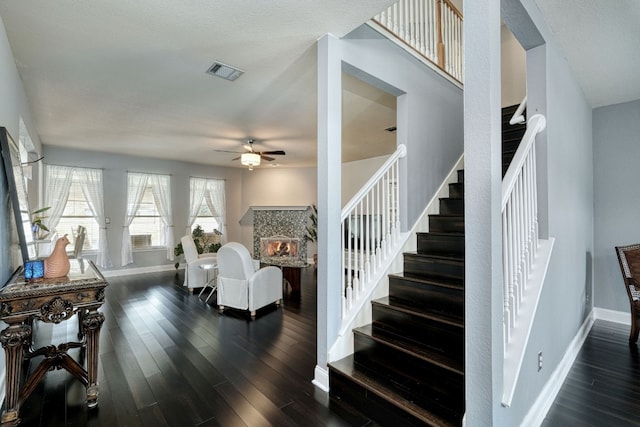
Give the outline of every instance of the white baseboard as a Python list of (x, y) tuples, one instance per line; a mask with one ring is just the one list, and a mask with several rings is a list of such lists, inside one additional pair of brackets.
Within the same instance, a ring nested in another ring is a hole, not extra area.
[(323, 391), (328, 392), (329, 390), (329, 377), (327, 369), (316, 365), (314, 372), (314, 378), (312, 382), (314, 385)]
[(161, 265), (145, 267), (130, 268), (111, 270), (105, 270), (101, 272), (104, 277), (115, 277), (147, 273), (169, 271), (175, 271), (175, 266), (171, 264), (164, 264), (166, 265)]
[(595, 307), (593, 310), (597, 320), (604, 320), (608, 321), (627, 325), (631, 325), (631, 316), (629, 312), (624, 312), (607, 309)]
[(544, 420), (571, 368), (595, 321), (595, 316), (593, 311), (585, 320), (570, 344), (561, 361), (552, 374), (523, 420), (520, 426), (540, 426)]

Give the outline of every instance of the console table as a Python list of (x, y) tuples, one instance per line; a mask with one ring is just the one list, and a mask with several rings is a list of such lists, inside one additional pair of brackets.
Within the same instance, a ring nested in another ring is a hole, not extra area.
[[(104, 302), (107, 282), (99, 271), (91, 261), (71, 259), (71, 269), (67, 277), (25, 282), (22, 266), (18, 269), (7, 283), (0, 291), (0, 319), (10, 325), (0, 333), (0, 341), (5, 352), (6, 362), (6, 384), (5, 403), (1, 418), (2, 426), (16, 426), (20, 421), (18, 416), (20, 407), (48, 371), (54, 369), (65, 369), (85, 385), (87, 396), (87, 404), (89, 408), (97, 407), (99, 390), (98, 379), (98, 353), (100, 329), (104, 321), (104, 315), (97, 310)], [(78, 341), (46, 346), (38, 349), (33, 348), (32, 326), (34, 321), (38, 320), (49, 323), (60, 323), (71, 318), (74, 314), (78, 315), (79, 324)], [(38, 356), (45, 356), (30, 376), (20, 385), (23, 374), (23, 362)], [(70, 348), (81, 348), (81, 359), (86, 354), (86, 369), (66, 353)]]

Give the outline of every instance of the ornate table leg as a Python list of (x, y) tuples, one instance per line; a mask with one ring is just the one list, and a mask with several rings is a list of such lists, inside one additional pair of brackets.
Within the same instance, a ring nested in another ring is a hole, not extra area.
[(22, 375), (22, 371), (24, 350), (24, 346), (30, 344), (31, 334), (31, 326), (24, 324), (13, 324), (2, 331), (0, 335), (0, 341), (5, 351), (6, 363), (6, 387), (5, 408), (1, 416), (2, 426), (17, 425), (19, 421), (18, 415), (20, 403), (19, 400), (20, 382)]
[(82, 325), (86, 338), (87, 360), (87, 374), (88, 378), (87, 391), (87, 404), (89, 408), (95, 408), (98, 404), (99, 387), (98, 380), (99, 339), (100, 330), (105, 318), (103, 314), (93, 309), (83, 315)]

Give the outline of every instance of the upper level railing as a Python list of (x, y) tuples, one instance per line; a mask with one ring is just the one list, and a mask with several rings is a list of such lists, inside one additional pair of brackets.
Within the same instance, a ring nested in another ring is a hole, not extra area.
[(342, 320), (339, 335), (343, 335), (357, 313), (364, 304), (379, 280), (382, 267), (398, 243), (400, 231), (399, 174), (399, 159), (406, 157), (406, 148), (402, 143), (390, 157), (345, 206), (342, 211), (342, 234), (343, 261), (342, 306)]
[(463, 19), (461, 14), (449, 0), (401, 0), (374, 17), (375, 21), (426, 58), (457, 80), (462, 83), (463, 75)]

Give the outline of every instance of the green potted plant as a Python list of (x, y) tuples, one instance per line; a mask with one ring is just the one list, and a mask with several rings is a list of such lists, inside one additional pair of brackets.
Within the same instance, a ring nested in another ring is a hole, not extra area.
[(32, 230), (34, 237), (37, 240), (46, 238), (50, 231), (47, 226), (42, 221), (48, 217), (42, 214), (50, 209), (50, 207), (45, 207), (34, 211), (30, 213), (31, 222)]

